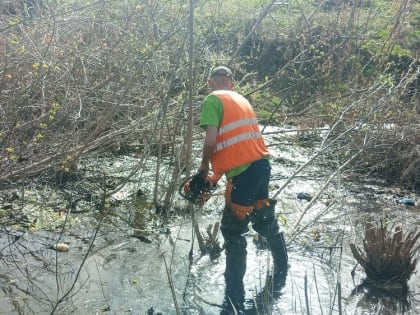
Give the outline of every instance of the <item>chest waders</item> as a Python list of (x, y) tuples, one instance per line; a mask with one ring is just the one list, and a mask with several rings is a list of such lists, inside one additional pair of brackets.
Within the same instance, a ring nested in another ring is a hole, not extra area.
[(234, 216), (230, 210), (225, 208), (221, 223), (221, 231), (225, 241), (226, 267), (224, 275), (225, 279), (225, 298), (221, 315), (234, 314), (234, 310), (240, 314), (244, 312), (244, 288), (243, 279), (246, 269), (246, 258), (247, 254), (246, 247), (247, 243), (244, 235), (248, 230), (248, 225), (251, 221), (253, 229), (266, 239), (273, 258), (272, 288), (273, 292), (279, 292), (285, 283), (288, 267), (288, 256), (285, 241), (282, 233), (280, 233), (279, 228), (275, 214), (275, 208), (276, 200), (269, 200), (269, 206), (256, 209), (244, 220), (239, 220)]

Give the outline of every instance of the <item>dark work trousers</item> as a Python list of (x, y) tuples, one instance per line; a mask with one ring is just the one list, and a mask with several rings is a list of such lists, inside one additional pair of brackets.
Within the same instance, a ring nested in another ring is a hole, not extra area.
[[(223, 213), (221, 224), (221, 231), (224, 238), (224, 245), (226, 257), (226, 267), (224, 275), (225, 279), (225, 300), (223, 306), (222, 314), (233, 314), (233, 308), (240, 313), (244, 308), (244, 288), (243, 279), (246, 269), (246, 258), (247, 254), (246, 249), (247, 244), (244, 233), (248, 232), (248, 225), (251, 221), (253, 229), (266, 238), (273, 256), (274, 266), (274, 274), (286, 275), (287, 271), (287, 253), (283, 235), (279, 232), (279, 228), (274, 209), (276, 201), (271, 199), (269, 206), (263, 207), (255, 210), (243, 220), (239, 219), (226, 207)], [(241, 188), (244, 187), (243, 191), (248, 192), (253, 189), (253, 198), (259, 199), (268, 198), (268, 183), (270, 175), (270, 168), (267, 160), (260, 160), (253, 163), (244, 173), (240, 174), (237, 178), (233, 178), (233, 187), (231, 196), (232, 202), (246, 206), (255, 202), (246, 195), (241, 193)]]

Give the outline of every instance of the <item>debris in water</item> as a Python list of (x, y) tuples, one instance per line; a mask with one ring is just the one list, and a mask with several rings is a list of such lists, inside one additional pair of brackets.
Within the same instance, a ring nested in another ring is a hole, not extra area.
[(410, 206), (415, 206), (415, 202), (414, 200), (410, 198), (404, 197), (405, 198), (398, 199), (397, 202), (398, 203)]
[(53, 248), (54, 249), (57, 251), (62, 252), (68, 252), (69, 250), (69, 245), (65, 243), (58, 243), (54, 245)]
[(136, 238), (145, 243), (148, 243), (149, 244), (153, 242), (148, 238), (146, 236), (142, 235), (139, 233), (135, 233), (130, 236)]
[(153, 307), (151, 307), (151, 308), (147, 310), (147, 315), (162, 315), (162, 313), (158, 311), (155, 311)]
[(309, 193), (304, 192), (301, 192), (297, 193), (297, 199), (300, 200), (304, 200), (309, 201), (313, 198), (312, 197)]

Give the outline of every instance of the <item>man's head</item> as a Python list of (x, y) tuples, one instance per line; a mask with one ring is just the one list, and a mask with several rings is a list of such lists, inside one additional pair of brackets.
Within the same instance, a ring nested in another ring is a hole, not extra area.
[(222, 89), (233, 90), (234, 85), (233, 84), (233, 75), (232, 71), (228, 68), (223, 66), (218, 66), (211, 70), (210, 75), (208, 82), (208, 86), (213, 90), (218, 90)]

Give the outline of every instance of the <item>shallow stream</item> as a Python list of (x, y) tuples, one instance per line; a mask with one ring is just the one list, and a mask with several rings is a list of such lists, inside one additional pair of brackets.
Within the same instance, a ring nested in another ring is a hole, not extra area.
[[(59, 314), (219, 314), (224, 292), (224, 252), (216, 258), (201, 254), (192, 232), (191, 217), (186, 203), (177, 197), (174, 202), (181, 211), (166, 222), (157, 214), (150, 201), (152, 183), (143, 172), (138, 180), (128, 184), (104, 203), (109, 215), (104, 216), (90, 205), (95, 202), (94, 195), (79, 201), (75, 206), (69, 207), (65, 200), (61, 204), (56, 201), (62, 194), (47, 185), (17, 190), (15, 201), (5, 197), (14, 195), (11, 191), (2, 193), (2, 215), (12, 208), (26, 216), (29, 225), (24, 228), (18, 223), (2, 227), (0, 241), (0, 314), (52, 314)], [(289, 254), (289, 272), (281, 297), (274, 302), (270, 312), (252, 310), (252, 301), (264, 286), (271, 259), (251, 228), (247, 236), (248, 247), (247, 272), (244, 280), (249, 314), (420, 314), (420, 276), (417, 272), (412, 275), (408, 284), (409, 291), (401, 297), (376, 294), (365, 289), (356, 289), (366, 276), (351, 253), (349, 244), (353, 243), (360, 247), (364, 238), (364, 223), (368, 220), (391, 227), (400, 226), (407, 232), (416, 230), (420, 222), (419, 208), (400, 201), (406, 198), (418, 202), (419, 195), (361, 177), (351, 181), (341, 173), (324, 189), (324, 184), (331, 172), (331, 158), (303, 169), (277, 196), (277, 191), (299, 167), (315, 154), (316, 147), (300, 143), (296, 144), (290, 134), (274, 134), (267, 137), (273, 157), (271, 191), (278, 201), (276, 210), (281, 228), (285, 233)], [(194, 208), (201, 231), (220, 220), (223, 207), (223, 181), (221, 186), (203, 208)], [(124, 176), (124, 169), (138, 160), (136, 156), (122, 156), (115, 158), (97, 158), (92, 160), (102, 168), (110, 168)], [(301, 196), (315, 196), (319, 190), (324, 191), (306, 212), (309, 201)], [(70, 247), (67, 252), (55, 251), (54, 246), (58, 243), (65, 243)], [(297, 220), (299, 233), (293, 234), (293, 228)], [(32, 203), (20, 204), (23, 196)], [(220, 246), (224, 242), (220, 234)]]

